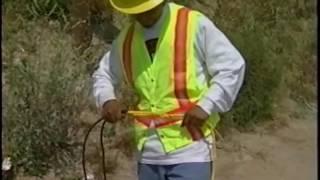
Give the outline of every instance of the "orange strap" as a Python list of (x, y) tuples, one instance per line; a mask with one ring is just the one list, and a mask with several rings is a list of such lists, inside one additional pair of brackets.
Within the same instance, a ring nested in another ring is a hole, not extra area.
[[(143, 125), (144, 126), (149, 128), (151, 126), (151, 122), (155, 123), (154, 124), (154, 128), (159, 128), (168, 126), (176, 124), (180, 121), (183, 120), (184, 114), (180, 113), (173, 114), (155, 115), (153, 113), (140, 111), (129, 111), (128, 113), (136, 117), (135, 122)], [(188, 126), (186, 127), (190, 134), (193, 140), (198, 140), (204, 137), (204, 135), (201, 129), (192, 126)]]
[(138, 118), (140, 119), (136, 119), (136, 122), (141, 124), (149, 128), (151, 127), (151, 122), (155, 123), (154, 124), (154, 128), (159, 128), (173, 125), (177, 123), (183, 119), (177, 120), (166, 120), (159, 118), (154, 119), (150, 119)]

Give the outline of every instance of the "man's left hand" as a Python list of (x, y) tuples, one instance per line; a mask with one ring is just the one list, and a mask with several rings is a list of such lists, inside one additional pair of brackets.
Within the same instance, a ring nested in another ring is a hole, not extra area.
[(188, 127), (201, 128), (205, 121), (206, 120), (209, 118), (209, 115), (200, 107), (196, 105), (196, 106), (192, 108), (192, 109), (185, 113), (183, 121), (181, 126), (184, 127), (182, 126)]

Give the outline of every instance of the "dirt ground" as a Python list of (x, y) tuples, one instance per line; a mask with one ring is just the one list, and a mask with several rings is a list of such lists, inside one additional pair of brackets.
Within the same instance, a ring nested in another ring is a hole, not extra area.
[[(257, 126), (252, 132), (240, 132), (236, 130), (232, 130), (217, 142), (217, 153), (215, 177), (216, 180), (317, 180), (317, 174), (316, 135), (317, 130), (316, 119), (316, 111), (315, 107), (303, 108), (296, 106), (291, 106), (292, 111), (286, 107), (287, 110), (276, 116), (274, 120)], [(135, 160), (129, 160), (120, 154), (117, 161), (118, 166), (112, 175), (108, 175), (108, 180), (137, 180), (136, 175), (136, 165)], [(42, 179), (58, 179), (51, 176), (47, 176)], [(34, 179), (32, 178), (21, 177), (17, 179)], [(77, 174), (82, 174), (80, 166)], [(94, 179), (97, 180), (101, 179), (96, 176)]]
[(260, 132), (246, 133), (235, 133), (224, 142), (222, 148), (218, 150), (218, 154), (216, 173), (216, 179), (219, 180), (313, 180), (317, 179), (316, 171), (316, 122), (315, 118), (301, 120), (292, 119), (284, 125), (273, 130), (264, 129)]
[[(256, 127), (253, 132), (241, 132), (233, 130), (218, 143), (215, 178), (217, 180), (317, 180), (317, 170), (316, 139), (317, 135), (316, 114), (315, 109), (308, 110), (303, 110), (303, 115), (297, 115), (298, 112), (284, 116), (280, 114), (275, 120)], [(136, 180), (135, 173), (135, 168), (133, 163), (120, 163), (120, 166), (111, 180)]]

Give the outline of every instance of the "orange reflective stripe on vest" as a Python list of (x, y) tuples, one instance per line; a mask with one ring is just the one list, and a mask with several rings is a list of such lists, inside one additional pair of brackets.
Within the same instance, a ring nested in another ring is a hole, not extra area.
[(174, 59), (175, 57), (174, 68), (174, 79), (175, 95), (177, 100), (180, 107), (168, 113), (177, 113), (186, 112), (194, 106), (196, 102), (191, 102), (188, 96), (187, 89), (187, 74), (186, 69), (187, 63), (186, 65), (187, 51), (187, 40), (186, 42), (187, 36), (187, 30), (190, 10), (187, 8), (182, 8), (178, 11), (177, 24), (176, 22), (175, 32), (176, 36), (175, 41), (175, 52)]
[(129, 85), (133, 86), (132, 71), (132, 67), (131, 65), (132, 61), (131, 56), (132, 58), (131, 52), (131, 48), (133, 36), (134, 25), (131, 25), (129, 29), (127, 35), (123, 44), (123, 66), (125, 67), (123, 67), (125, 71), (125, 75), (124, 75), (128, 84), (131, 84)]
[(187, 54), (186, 43), (187, 35), (188, 17), (190, 10), (186, 8), (182, 8), (178, 11), (177, 24), (176, 22), (175, 32), (176, 36), (175, 41), (175, 52), (174, 59), (175, 57), (174, 68), (174, 75), (175, 95), (179, 104), (182, 109), (186, 107), (190, 106), (189, 98), (188, 97), (186, 85), (187, 81), (186, 72), (186, 62)]

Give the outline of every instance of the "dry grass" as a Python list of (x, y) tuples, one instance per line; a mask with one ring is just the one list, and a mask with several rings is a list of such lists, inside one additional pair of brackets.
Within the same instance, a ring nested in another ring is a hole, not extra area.
[[(22, 169), (27, 170), (28, 174), (39, 175), (47, 173), (49, 169), (55, 168), (65, 160), (69, 166), (61, 177), (81, 177), (80, 154), (80, 146), (84, 133), (97, 117), (98, 113), (89, 94), (91, 87), (90, 76), (96, 67), (99, 60), (109, 47), (103, 41), (94, 36), (88, 49), (84, 51), (82, 55), (77, 54), (72, 47), (72, 38), (66, 31), (70, 27), (68, 23), (62, 24), (46, 17), (31, 20), (26, 17), (25, 11), (19, 11), (19, 6), (8, 5), (4, 9), (2, 17), (4, 21), (2, 48), (3, 66), (3, 91), (4, 131), (3, 145), (5, 153), (15, 157), (15, 162), (21, 164)], [(215, 23), (232, 41), (240, 50), (246, 59), (249, 67), (244, 87), (236, 104), (234, 110), (224, 116), (222, 127), (239, 126), (247, 127), (275, 115), (276, 118), (289, 118), (285, 116), (279, 117), (277, 112), (282, 111), (279, 104), (283, 101), (278, 97), (292, 97), (296, 100), (314, 103), (316, 94), (315, 87), (316, 62), (315, 57), (315, 11), (313, 1), (278, 1), (274, 0), (263, 2), (259, 0), (236, 0), (232, 1), (220, 0), (214, 1), (200, 0), (184, 2), (190, 6), (200, 10), (210, 17)], [(116, 126), (107, 126), (105, 142), (109, 153), (106, 159), (108, 163), (108, 173), (113, 173), (118, 164), (114, 159), (119, 150), (128, 157), (132, 156), (133, 142), (129, 123), (125, 122)], [(101, 153), (99, 145), (98, 127), (90, 139), (88, 157), (92, 173), (101, 174)], [(136, 100), (129, 88), (124, 87), (119, 95), (126, 104), (135, 104)], [(121, 28), (128, 19), (119, 13), (113, 13), (113, 19), (115, 26)], [(73, 147), (74, 155), (67, 154), (68, 144), (78, 144)], [(44, 167), (42, 162), (48, 162)], [(61, 155), (62, 150), (67, 153)], [(34, 147), (39, 147), (36, 152)], [(38, 153), (43, 153), (40, 157)]]

